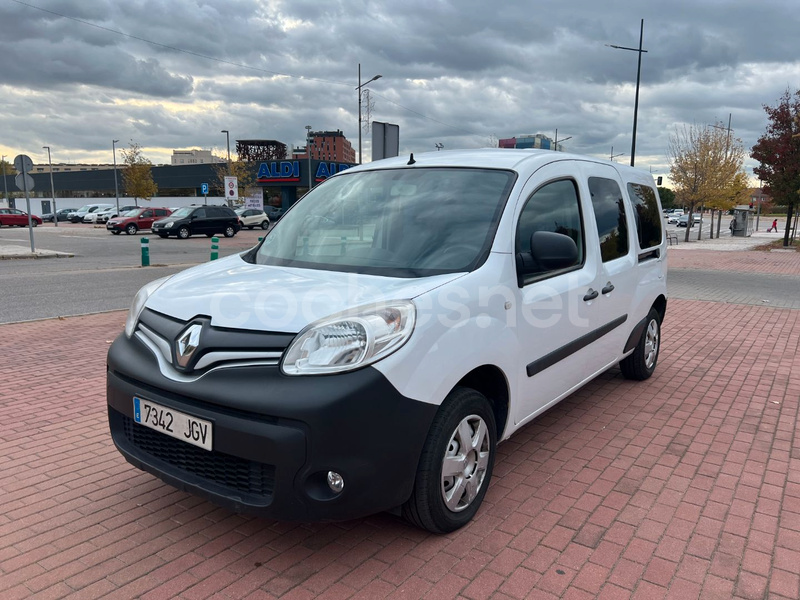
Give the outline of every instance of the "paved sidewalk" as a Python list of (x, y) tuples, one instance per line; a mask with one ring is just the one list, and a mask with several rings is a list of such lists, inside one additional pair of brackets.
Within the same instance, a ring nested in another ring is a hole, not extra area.
[(43, 258), (66, 258), (74, 256), (72, 253), (49, 250), (36, 248), (35, 252), (31, 252), (30, 245), (26, 246), (13, 245), (9, 244), (2, 244), (0, 247), (0, 260), (4, 259)]
[(613, 369), (559, 404), (499, 447), (497, 466), (486, 501), (475, 522), (448, 536), (431, 536), (387, 514), (339, 524), (280, 523), (237, 515), (180, 492), (127, 464), (114, 448), (106, 429), (104, 362), (109, 342), (123, 329), (124, 312), (0, 326), (0, 352), (17, 366), (0, 372), (0, 596), (4, 598), (358, 598), (580, 599), (601, 598), (799, 598), (800, 590), (800, 438), (797, 427), (800, 391), (800, 310), (671, 299), (664, 325), (662, 354), (656, 374), (647, 382), (631, 383)]

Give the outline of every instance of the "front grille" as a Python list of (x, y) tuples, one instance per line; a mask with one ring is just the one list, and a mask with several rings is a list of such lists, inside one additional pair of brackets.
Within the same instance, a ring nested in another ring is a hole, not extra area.
[(264, 501), (270, 497), (274, 490), (275, 467), (215, 451), (210, 452), (165, 435), (136, 423), (129, 417), (122, 415), (124, 436), (140, 450), (180, 470), (204, 479), (217, 485)]

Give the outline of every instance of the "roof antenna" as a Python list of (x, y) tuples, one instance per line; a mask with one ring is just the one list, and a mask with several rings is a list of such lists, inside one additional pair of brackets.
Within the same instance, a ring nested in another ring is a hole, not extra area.
[(409, 160), (407, 164), (408, 165), (412, 165), (416, 162), (413, 156), (413, 152), (412, 154), (411, 152)]

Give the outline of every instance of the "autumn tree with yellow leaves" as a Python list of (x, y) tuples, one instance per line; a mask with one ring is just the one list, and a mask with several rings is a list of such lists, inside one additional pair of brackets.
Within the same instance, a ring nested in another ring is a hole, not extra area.
[[(669, 138), (668, 157), (670, 164), (670, 175), (677, 201), (689, 206), (690, 215), (694, 214), (694, 209), (703, 206), (720, 211), (720, 215), (742, 201), (747, 187), (747, 178), (744, 169), (745, 152), (741, 140), (731, 137), (728, 130), (715, 126), (703, 126), (696, 124), (677, 129)], [(687, 227), (685, 241), (689, 241), (690, 227)], [(717, 233), (719, 236), (719, 222)]]

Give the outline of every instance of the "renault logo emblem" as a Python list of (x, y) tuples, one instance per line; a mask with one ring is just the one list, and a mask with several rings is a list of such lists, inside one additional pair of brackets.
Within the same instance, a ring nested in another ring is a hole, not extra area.
[(176, 344), (177, 346), (177, 353), (176, 357), (178, 364), (182, 367), (186, 367), (199, 344), (200, 335), (202, 328), (201, 324), (196, 323), (191, 325), (178, 336)]

